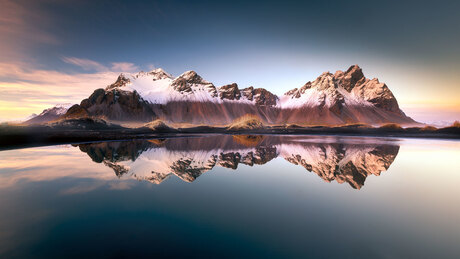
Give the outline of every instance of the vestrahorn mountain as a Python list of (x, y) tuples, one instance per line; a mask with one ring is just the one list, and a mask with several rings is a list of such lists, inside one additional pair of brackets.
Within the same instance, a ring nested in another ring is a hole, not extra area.
[(345, 71), (338, 71), (334, 73), (326, 72), (313, 81), (307, 83), (299, 88), (292, 89), (282, 96), (278, 96), (263, 88), (248, 87), (240, 89), (236, 83), (226, 85), (218, 87), (203, 78), (193, 71), (188, 71), (175, 78), (161, 68), (146, 72), (141, 72), (134, 74), (120, 74), (116, 81), (105, 88), (96, 89), (87, 99), (82, 100), (80, 104), (71, 107), (61, 118), (97, 117), (112, 121), (125, 122), (129, 121), (148, 122), (159, 118), (167, 122), (173, 122), (214, 125), (227, 124), (238, 118), (249, 114), (257, 116), (263, 121), (269, 124), (295, 123), (305, 125), (337, 125), (353, 123), (381, 124), (386, 123), (413, 124), (417, 123), (401, 111), (396, 99), (386, 84), (382, 83), (377, 79), (367, 79), (358, 65), (354, 65)]

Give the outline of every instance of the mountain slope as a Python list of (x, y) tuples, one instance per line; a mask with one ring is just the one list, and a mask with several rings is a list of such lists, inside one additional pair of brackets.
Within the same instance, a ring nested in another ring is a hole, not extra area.
[(315, 80), (307, 83), (303, 86), (289, 91), (280, 97), (262, 88), (249, 87), (241, 89), (234, 83), (218, 87), (203, 78), (193, 71), (188, 71), (175, 78), (161, 69), (133, 74), (121, 74), (115, 82), (104, 89), (98, 89), (87, 99), (83, 100), (78, 107), (73, 107), (72, 110), (85, 115), (120, 121), (139, 121), (146, 122), (159, 118), (167, 122), (178, 122), (198, 124), (227, 124), (238, 118), (249, 114), (259, 117), (263, 122), (276, 124), (281, 123), (316, 124), (333, 125), (351, 123), (366, 123), (373, 124), (392, 123), (411, 124), (416, 123), (400, 110), (397, 100), (387, 86), (376, 79), (367, 79), (359, 66), (353, 65), (346, 72), (338, 71), (334, 74), (327, 72), (322, 74)]
[(73, 104), (69, 104), (65, 103), (67, 104), (57, 104), (56, 106), (43, 110), (40, 114), (33, 116), (24, 122), (23, 123), (27, 125), (44, 123), (55, 120), (59, 118), (65, 114), (72, 105)]
[(288, 122), (314, 124), (340, 124), (355, 123), (359, 122), (373, 124), (386, 123), (391, 122), (405, 124), (416, 123), (412, 119), (406, 116), (399, 107), (397, 100), (389, 89), (384, 83), (380, 83), (378, 79), (367, 79), (359, 66), (353, 65), (346, 72), (338, 71), (334, 74), (328, 72), (324, 73), (312, 82), (308, 82), (299, 89), (296, 88), (285, 93), (280, 102), (280, 106), (283, 110), (280, 117)]

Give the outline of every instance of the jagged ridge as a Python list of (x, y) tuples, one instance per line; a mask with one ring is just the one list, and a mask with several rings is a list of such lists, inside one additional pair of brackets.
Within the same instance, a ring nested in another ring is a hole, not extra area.
[(120, 121), (126, 120), (147, 122), (159, 118), (167, 122), (181, 122), (201, 124), (227, 124), (240, 117), (249, 114), (254, 114), (266, 123), (273, 124), (285, 123), (335, 125), (351, 123), (361, 123), (376, 124), (389, 123), (412, 124), (417, 123), (402, 112), (395, 97), (388, 87), (377, 79), (367, 79), (358, 65), (353, 65), (346, 72), (338, 71), (333, 74), (328, 72), (322, 74), (316, 80), (308, 82), (301, 87), (290, 90), (280, 97), (263, 88), (248, 87), (241, 90), (236, 83), (217, 87), (210, 82), (205, 80), (194, 71), (188, 71), (175, 78), (161, 69), (133, 74), (121, 74), (114, 83), (103, 89), (97, 89), (89, 98), (82, 101), (79, 107), (73, 107), (73, 114), (82, 114)]

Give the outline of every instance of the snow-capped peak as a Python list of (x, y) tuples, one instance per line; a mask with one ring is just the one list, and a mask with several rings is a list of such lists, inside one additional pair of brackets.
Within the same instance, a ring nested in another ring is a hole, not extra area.
[(205, 80), (194, 71), (190, 70), (185, 72), (176, 78), (174, 81), (185, 80), (187, 83), (192, 84), (211, 84), (210, 82)]
[(345, 105), (364, 106), (375, 106), (393, 112), (399, 112), (399, 108), (395, 98), (391, 92), (385, 84), (379, 83), (377, 79), (367, 79), (364, 75), (361, 68), (357, 65), (353, 65), (346, 72), (338, 71), (333, 74), (329, 72), (325, 72), (312, 82), (308, 82), (299, 89), (296, 88), (287, 92), (281, 99), (280, 104), (281, 108), (292, 108), (306, 106), (332, 107), (333, 106), (341, 107), (344, 103)]
[(219, 102), (217, 90), (213, 84), (205, 80), (193, 71), (188, 71), (175, 78), (161, 68), (158, 68), (149, 72), (141, 72), (129, 75), (121, 73), (116, 82), (106, 88), (106, 90), (119, 89), (125, 91), (135, 91), (145, 100), (154, 104), (165, 104), (172, 101), (191, 101), (204, 102), (206, 101)]
[(169, 79), (167, 78), (172, 79), (173, 77), (173, 76), (165, 71), (161, 68), (156, 68), (158, 69), (150, 70), (152, 71), (145, 73), (153, 77), (152, 79), (154, 80)]
[(167, 77), (172, 77), (171, 75), (161, 68), (158, 68), (154, 69), (148, 72), (150, 74), (165, 74), (169, 76)]
[(43, 110), (42, 113), (39, 114), (39, 116), (47, 113), (52, 112), (57, 115), (62, 115), (66, 113), (67, 111), (73, 104), (69, 103), (63, 103), (61, 104), (57, 104), (53, 107)]
[(266, 90), (262, 88), (252, 89), (254, 88), (239, 89), (235, 83), (217, 88), (210, 82), (204, 79), (193, 70), (187, 71), (175, 78), (159, 67), (149, 72), (140, 72), (136, 74), (120, 74), (116, 82), (106, 88), (106, 90), (117, 89), (128, 91), (136, 91), (145, 100), (154, 104), (164, 104), (173, 101), (212, 102), (216, 103), (227, 102), (246, 102), (264, 106), (275, 106), (282, 109), (287, 108), (312, 107), (327, 108), (339, 111), (345, 106), (349, 105), (361, 107), (366, 106), (375, 106), (393, 112), (398, 112), (399, 110), (396, 100), (385, 84), (380, 83), (376, 80), (367, 79), (358, 65), (352, 65), (347, 71), (328, 72), (324, 72), (316, 79), (308, 82), (301, 87), (289, 91), (280, 98)]
[(73, 104), (69, 103), (61, 103), (63, 104), (58, 104), (50, 108), (45, 109), (39, 114), (32, 114), (32, 115), (25, 119), (24, 123), (28, 124), (41, 123), (49, 121), (56, 119), (65, 114), (68, 110)]
[[(133, 78), (148, 77), (152, 80), (155, 81), (155, 80), (168, 79), (168, 78), (172, 80), (173, 76), (165, 71), (161, 68), (159, 68), (146, 72), (142, 71), (132, 75)], [(123, 74), (119, 75), (127, 77)]]
[(71, 107), (73, 104), (71, 103), (63, 103), (61, 104), (57, 104), (53, 107), (59, 108), (63, 108), (67, 109)]

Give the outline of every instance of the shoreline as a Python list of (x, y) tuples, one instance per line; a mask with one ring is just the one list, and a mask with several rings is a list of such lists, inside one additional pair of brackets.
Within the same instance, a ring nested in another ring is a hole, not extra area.
[(147, 128), (139, 128), (131, 129), (127, 128), (85, 129), (55, 129), (41, 126), (21, 127), (10, 126), (0, 128), (0, 151), (32, 147), (66, 144), (74, 144), (111, 141), (127, 141), (135, 139), (153, 139), (185, 137), (201, 136), (211, 134), (240, 135), (283, 135), (340, 136), (363, 137), (382, 137), (405, 138), (440, 139), (460, 140), (460, 128), (449, 128), (439, 129), (435, 131), (424, 131), (419, 128), (395, 129), (342, 127), (332, 128), (322, 127), (285, 129), (287, 128), (267, 128), (257, 129), (229, 130), (225, 128), (221, 128), (204, 126), (191, 128), (167, 129), (154, 130)]

